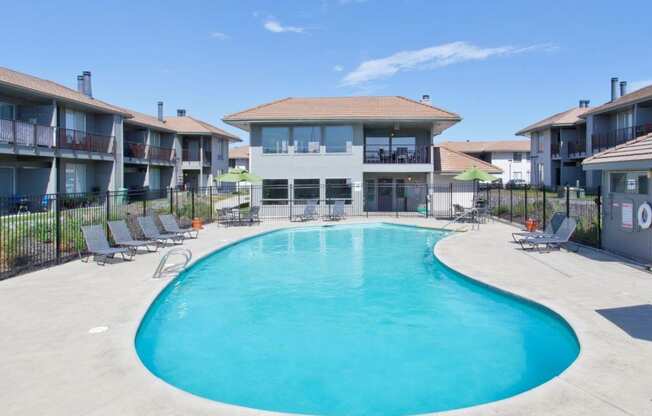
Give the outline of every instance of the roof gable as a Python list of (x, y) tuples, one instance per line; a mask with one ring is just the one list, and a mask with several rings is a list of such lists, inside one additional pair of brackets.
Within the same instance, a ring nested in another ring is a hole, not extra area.
[(440, 144), (450, 149), (468, 153), (499, 152), (530, 152), (530, 139), (524, 140), (509, 140), (487, 141), (447, 141)]
[(450, 148), (444, 145), (439, 145), (434, 147), (434, 171), (437, 173), (446, 173), (453, 174), (462, 172), (473, 167), (477, 167), (479, 169), (491, 174), (499, 174), (503, 172), (501, 168), (462, 152)]
[(604, 150), (585, 159), (582, 164), (587, 166), (610, 163), (630, 162), (652, 160), (652, 134), (648, 134), (612, 148)]
[(180, 134), (214, 135), (221, 136), (233, 141), (241, 141), (239, 137), (225, 131), (215, 126), (189, 116), (174, 117), (165, 117), (165, 124)]
[(579, 123), (583, 123), (585, 121), (579, 117), (591, 110), (589, 108), (574, 107), (570, 109), (553, 115), (540, 121), (526, 127), (515, 133), (519, 136), (531, 132), (552, 127), (572, 126)]

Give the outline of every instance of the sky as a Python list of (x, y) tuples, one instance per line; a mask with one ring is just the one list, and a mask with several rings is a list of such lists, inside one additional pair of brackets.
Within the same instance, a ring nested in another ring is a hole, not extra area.
[(651, 26), (652, 1), (539, 1), (413, 0), (137, 1), (36, 1), (0, 0), (4, 23), (0, 27), (0, 65), (76, 88), (76, 75), (87, 69), (92, 72), (94, 97), (154, 116), (158, 100), (164, 101), (166, 115), (174, 115), (177, 108), (185, 108), (188, 114), (231, 131), (248, 141), (247, 133), (221, 123), (222, 116), (287, 96), (400, 95), (416, 99), (428, 93), (434, 105), (462, 115), (463, 120), (435, 140), (512, 140), (516, 131), (536, 121), (576, 106), (580, 99), (589, 99), (594, 106), (609, 100), (612, 75), (629, 82), (630, 90), (652, 83)]

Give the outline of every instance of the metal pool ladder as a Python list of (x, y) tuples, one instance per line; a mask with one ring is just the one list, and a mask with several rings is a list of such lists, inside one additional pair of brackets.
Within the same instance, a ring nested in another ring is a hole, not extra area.
[[(178, 247), (170, 250), (164, 254), (152, 277), (153, 278), (159, 278), (165, 270), (165, 265), (169, 257), (175, 255), (179, 256), (184, 257), (184, 261), (183, 266), (178, 270), (183, 270), (192, 259), (192, 252), (188, 248)], [(172, 267), (179, 266), (177, 265), (173, 265)]]

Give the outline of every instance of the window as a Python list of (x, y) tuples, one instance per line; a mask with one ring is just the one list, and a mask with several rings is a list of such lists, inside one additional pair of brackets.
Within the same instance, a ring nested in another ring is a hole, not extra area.
[(516, 162), (521, 162), (522, 160), (522, 153), (518, 152), (514, 152), (513, 155), (513, 161)]
[(12, 104), (7, 103), (3, 102), (0, 102), (0, 119), (7, 120), (13, 120), (14, 118), (14, 105)]
[(221, 139), (218, 139), (217, 144), (217, 159), (220, 160), (225, 160), (225, 155), (228, 151), (228, 144), (225, 140)]
[(545, 183), (544, 172), (544, 163), (538, 163), (537, 168), (538, 166), (538, 179), (537, 177), (538, 183), (539, 185), (543, 185)]
[(537, 139), (538, 151), (539, 153), (543, 153), (545, 150), (544, 136), (543, 135), (541, 132), (537, 132), (536, 134), (535, 132)]
[(352, 192), (351, 182), (350, 179), (325, 179), (326, 189), (326, 198), (328, 204), (332, 204), (334, 200), (345, 200), (345, 204), (351, 204)]
[(293, 127), (293, 135), (294, 153), (320, 153), (321, 133), (320, 127), (301, 126), (303, 127)]
[(309, 200), (315, 200), (319, 201), (320, 195), (320, 183), (319, 179), (294, 179), (294, 199), (295, 204), (305, 204)]
[(512, 174), (512, 179), (514, 179), (518, 180), (522, 179), (522, 173), (519, 171), (514, 171)]
[(77, 111), (66, 109), (65, 112), (65, 128), (67, 129), (81, 131), (86, 132), (86, 118), (85, 113)]
[(65, 187), (66, 193), (77, 193), (86, 192), (86, 165), (84, 164), (67, 163), (65, 166)]
[(350, 152), (353, 140), (353, 128), (350, 126), (328, 126), (324, 128), (324, 142), (327, 153), (339, 153)]
[(365, 137), (365, 163), (381, 163), (386, 161), (390, 159), (390, 137)]
[(646, 172), (615, 172), (610, 174), (610, 192), (617, 193), (623, 193), (640, 194), (644, 195), (648, 193), (648, 178)]
[(289, 128), (285, 127), (262, 127), (262, 141), (263, 153), (273, 154), (288, 153), (289, 133)]
[(288, 205), (288, 180), (280, 179), (263, 179), (262, 198), (263, 196), (262, 205)]
[(158, 190), (161, 188), (160, 183), (160, 169), (154, 166), (150, 167), (149, 180), (149, 189), (152, 190)]

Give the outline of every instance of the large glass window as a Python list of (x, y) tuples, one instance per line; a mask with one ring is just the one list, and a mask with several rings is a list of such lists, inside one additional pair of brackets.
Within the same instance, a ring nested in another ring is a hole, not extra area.
[(294, 179), (294, 204), (305, 204), (308, 200), (312, 200), (319, 201), (320, 195), (320, 183), (319, 179)]
[(320, 127), (314, 126), (302, 126), (293, 128), (293, 137), (294, 153), (320, 153), (321, 131)]
[(648, 193), (648, 178), (646, 172), (615, 172), (610, 174), (610, 192), (617, 193), (623, 193), (640, 194), (644, 195)]
[(3, 102), (0, 102), (0, 119), (9, 120), (13, 120), (14, 118), (14, 105), (12, 104), (7, 103)]
[(365, 142), (365, 163), (380, 163), (388, 161), (390, 157), (390, 141), (389, 137), (366, 137)]
[(345, 204), (351, 204), (352, 192), (351, 182), (350, 179), (325, 179), (326, 189), (326, 195), (327, 203), (330, 204), (334, 203), (335, 200), (345, 200)]
[(288, 152), (289, 135), (289, 128), (285, 127), (262, 127), (262, 141), (263, 153), (273, 154), (286, 153)]
[(324, 142), (327, 153), (339, 153), (350, 152), (353, 140), (353, 128), (350, 126), (326, 126), (324, 129)]
[(284, 179), (264, 179), (262, 185), (262, 194), (263, 198), (262, 203), (264, 205), (288, 205), (288, 180)]
[(417, 161), (417, 156), (420, 157), (418, 161), (425, 162), (425, 157), (428, 155), (417, 155), (416, 150), (416, 137), (393, 137), (392, 140), (392, 148), (394, 155), (395, 162), (401, 163), (405, 163), (411, 161)]
[(66, 193), (79, 193), (86, 192), (86, 165), (84, 164), (67, 163), (65, 166), (65, 187)]

